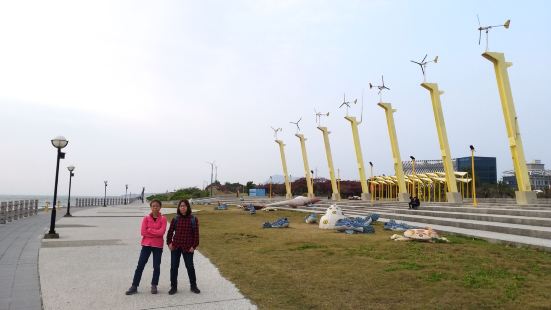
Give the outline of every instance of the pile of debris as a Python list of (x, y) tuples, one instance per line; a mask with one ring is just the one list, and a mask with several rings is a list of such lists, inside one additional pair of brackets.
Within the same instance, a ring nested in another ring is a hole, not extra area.
[(317, 215), (314, 213), (313, 213), (309, 214), (309, 215), (305, 217), (304, 222), (305, 220), (305, 223), (309, 224), (313, 224), (317, 223)]
[(228, 208), (227, 204), (221, 204), (219, 203), (218, 205), (214, 207), (214, 210), (228, 210)]
[(378, 220), (380, 214), (373, 213), (368, 216), (364, 217), (353, 217), (345, 218), (337, 220), (335, 225), (335, 229), (340, 232), (344, 232), (348, 234), (361, 233), (374, 233), (375, 231), (374, 227), (370, 224), (374, 221)]
[(392, 219), (391, 219), (383, 225), (385, 230), (402, 231), (407, 231), (405, 230), (420, 228), (415, 226), (414, 226), (406, 224), (407, 223), (399, 223)]
[(391, 240), (400, 241), (414, 241), (435, 242), (442, 242), (446, 243), (450, 241), (446, 238), (441, 236), (435, 231), (432, 228), (428, 227), (425, 229), (409, 229), (404, 231), (403, 235), (394, 234), (390, 238)]
[(279, 219), (271, 223), (270, 222), (266, 222), (263, 224), (263, 228), (285, 228), (289, 227), (289, 222), (287, 218), (279, 218)]

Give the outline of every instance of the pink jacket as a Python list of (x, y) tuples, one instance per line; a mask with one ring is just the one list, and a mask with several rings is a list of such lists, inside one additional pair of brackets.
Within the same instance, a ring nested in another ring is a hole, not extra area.
[(167, 223), (166, 217), (159, 213), (159, 216), (155, 221), (151, 214), (148, 215), (144, 216), (141, 226), (141, 233), (142, 237), (141, 246), (149, 246), (159, 248), (163, 248), (164, 243), (163, 238), (166, 229)]

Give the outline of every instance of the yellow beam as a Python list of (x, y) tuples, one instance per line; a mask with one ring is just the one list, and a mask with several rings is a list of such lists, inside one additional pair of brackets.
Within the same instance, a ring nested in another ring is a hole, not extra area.
[(393, 156), (393, 162), (399, 190), (398, 197), (399, 201), (407, 201), (409, 200), (404, 178), (404, 174), (402, 164), (398, 143), (395, 127), (393, 113), (397, 111), (396, 109), (392, 109), (392, 105), (389, 103), (385, 103), (381, 102), (377, 104), (385, 110), (386, 117), (388, 130)]
[(332, 191), (332, 200), (340, 200), (340, 196), (338, 191), (337, 184), (335, 176), (333, 163), (330, 145), (329, 138), (329, 133), (330, 133), (327, 128), (328, 127), (317, 127), (321, 132), (322, 130), (326, 154), (330, 176)]
[(505, 61), (504, 53), (494, 52), (486, 52), (481, 55), (490, 61), (494, 64), (495, 73), (506, 127), (510, 149), (513, 161), (516, 179), (518, 186), (518, 191), (516, 191), (516, 199), (518, 204), (531, 204), (537, 201), (536, 193), (531, 191), (531, 187), (530, 183), (525, 159), (523, 146), (512, 94), (507, 68), (513, 64)]
[(361, 196), (362, 200), (367, 200), (369, 197), (369, 189), (367, 183), (365, 172), (364, 163), (361, 146), (359, 138), (358, 127), (358, 123), (355, 117), (347, 116), (344, 118), (351, 123), (352, 132), (356, 155), (362, 192)]
[(306, 139), (305, 139), (303, 134), (295, 134), (295, 136), (299, 138), (301, 146), (303, 161), (304, 165), (305, 175), (308, 192), (308, 196), (309, 198), (313, 198), (314, 197), (312, 180), (311, 178), (311, 174), (309, 166), (307, 154), (305, 144)]
[(448, 192), (446, 193), (447, 201), (450, 202), (457, 203), (462, 201), (461, 195), (458, 193), (456, 181), (451, 158), (451, 154), (448, 142), (444, 118), (441, 105), (440, 96), (443, 92), (438, 89), (438, 84), (434, 83), (422, 83), (421, 86), (430, 92), (435, 121), (439, 140), (441, 154), (446, 176), (447, 186)]
[(280, 150), (280, 154), (282, 163), (286, 190), (286, 198), (288, 199), (292, 198), (291, 188), (288, 175), (285, 155), (284, 148), (285, 145), (282, 140), (275, 140), (275, 141), (279, 146)]

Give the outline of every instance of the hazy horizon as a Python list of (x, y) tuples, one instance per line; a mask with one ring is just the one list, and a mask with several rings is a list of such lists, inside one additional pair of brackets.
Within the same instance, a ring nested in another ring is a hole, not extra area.
[(513, 65), (508, 70), (527, 162), (537, 159), (551, 166), (551, 149), (546, 142), (546, 120), (551, 114), (548, 74), (551, 67), (551, 36), (546, 22), (551, 19), (551, 3), (544, 1), (345, 1), (103, 1), (85, 2), (63, 1), (9, 1), (0, 3), (0, 108), (0, 129), (4, 146), (0, 163), (0, 194), (53, 194), (56, 152), (49, 140), (61, 134), (70, 140), (60, 165), (59, 194), (67, 193), (69, 178), (68, 165), (76, 165), (71, 194), (103, 196), (104, 180), (108, 180), (107, 195), (124, 195), (126, 183), (130, 192), (164, 192), (192, 185), (201, 188), (210, 181), (211, 167), (207, 162), (217, 161), (219, 182), (264, 182), (270, 175), (283, 174), (271, 126), (284, 128), (278, 137), (285, 142), (289, 173), (295, 177), (303, 176), (302, 157), (293, 122), (302, 117), (301, 130), (306, 137), (310, 168), (318, 171), (318, 177), (329, 177), (321, 133), (316, 127), (314, 109), (331, 114), (321, 122), (329, 128), (334, 165), (344, 179), (359, 180), (350, 126), (344, 118), (346, 111), (338, 108), (344, 97), (359, 100), (348, 113), (359, 117), (362, 89), (364, 105), (360, 136), (365, 164), (373, 161), (376, 174), (394, 175), (392, 158), (384, 111), (375, 104), (380, 100), (375, 90), (369, 90), (369, 82), (379, 85), (382, 73), (390, 90), (383, 93), (383, 100), (393, 104), (398, 140), (402, 159), (441, 159), (429, 93), (419, 85), (423, 80), (419, 67), (409, 61), (439, 55), (439, 62), (427, 66), (427, 81), (439, 83), (451, 154), (453, 158), (470, 156), (469, 144), (475, 145), (477, 156), (497, 157), (498, 179), (504, 171), (513, 169), (493, 66), (484, 57), (485, 35), (478, 46), (477, 13), (483, 25), (498, 25), (511, 18), (511, 28), (493, 28), (489, 34), (489, 50), (502, 52)]

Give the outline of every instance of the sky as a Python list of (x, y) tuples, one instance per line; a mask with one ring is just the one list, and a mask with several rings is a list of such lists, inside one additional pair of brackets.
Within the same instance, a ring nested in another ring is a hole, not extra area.
[(128, 183), (130, 192), (163, 192), (190, 186), (202, 187), (210, 181), (211, 161), (216, 161), (218, 181), (263, 183), (272, 175), (283, 174), (279, 153), (271, 127), (284, 129), (277, 137), (284, 141), (289, 173), (294, 177), (304, 174), (296, 127), (288, 122), (300, 119), (301, 131), (305, 136), (311, 170), (317, 169), (319, 177), (329, 177), (321, 131), (316, 129), (314, 110), (331, 113), (321, 124), (329, 128), (333, 159), (342, 179), (359, 180), (350, 124), (344, 119), (347, 111), (338, 108), (345, 92), (348, 100), (359, 99), (348, 114), (359, 117), (363, 92), (363, 122), (358, 129), (365, 163), (374, 162), (375, 174), (394, 174), (384, 111), (376, 105), (379, 100), (376, 90), (369, 90), (369, 83), (379, 84), (382, 74), (389, 89), (382, 97), (396, 108), (395, 120), (401, 158), (440, 159), (438, 140), (429, 93), (419, 85), (423, 80), (419, 67), (409, 61), (439, 55), (438, 63), (427, 66), (427, 82), (436, 82), (444, 93), (441, 98), (452, 157), (470, 156), (469, 145), (474, 145), (478, 156), (496, 156), (498, 174), (513, 167), (492, 63), (480, 56), (486, 46), (478, 44), (477, 13), (483, 25), (498, 25), (511, 18), (511, 27), (490, 30), (489, 50), (502, 52), (513, 65), (508, 70), (527, 161), (539, 159), (549, 166), (551, 161), (547, 120), (551, 114), (549, 83), (551, 44), (551, 4), (547, 1), (275, 1), (4, 1), (0, 3), (0, 130), (2, 141), (0, 164), (0, 194), (51, 194), (54, 188), (56, 152), (49, 140), (61, 134), (70, 140), (60, 165), (59, 194), (67, 192), (70, 164), (76, 167), (72, 185), (72, 195), (103, 195), (104, 180), (108, 180), (108, 195), (121, 195)]

